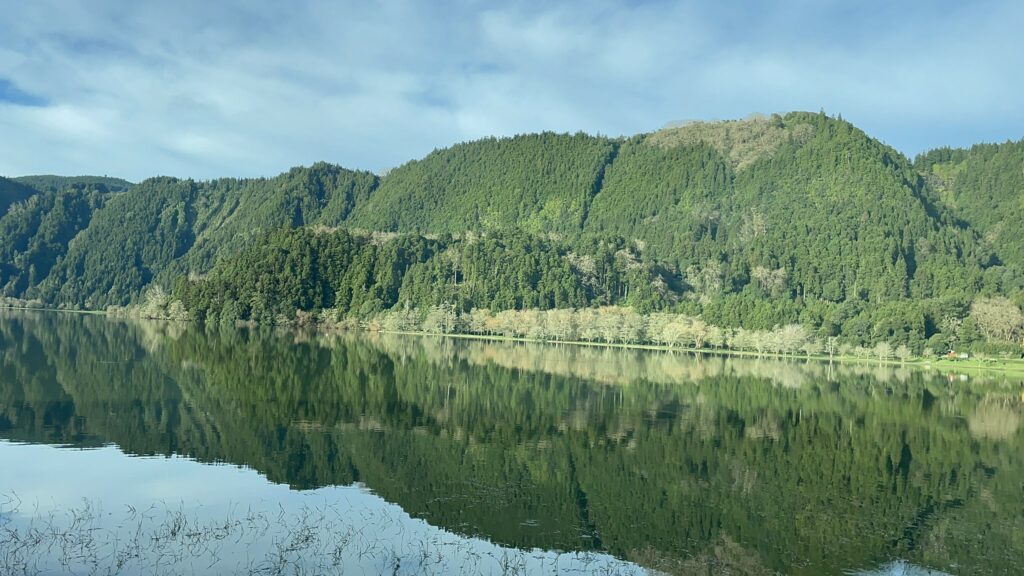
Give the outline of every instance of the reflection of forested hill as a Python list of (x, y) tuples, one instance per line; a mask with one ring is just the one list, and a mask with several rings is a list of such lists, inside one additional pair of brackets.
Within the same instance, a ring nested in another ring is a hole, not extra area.
[(1024, 517), (1020, 388), (1001, 383), (965, 387), (912, 372), (858, 374), (787, 364), (578, 349), (566, 350), (424, 339), (299, 337), (289, 333), (203, 333), (172, 326), (115, 323), (102, 318), (46, 314), (6, 314), (0, 320), (0, 437), (27, 441), (87, 445), (110, 440), (132, 454), (176, 454), (254, 467), (274, 480), (300, 489), (359, 481), (412, 514), (438, 526), (516, 546), (573, 549), (602, 548), (653, 567), (682, 571), (730, 560), (748, 573), (821, 574), (901, 557), (956, 573), (1011, 573), (1024, 553)]

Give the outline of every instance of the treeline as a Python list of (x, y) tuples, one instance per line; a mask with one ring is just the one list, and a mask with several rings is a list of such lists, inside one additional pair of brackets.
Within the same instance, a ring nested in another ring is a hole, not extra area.
[(663, 308), (678, 296), (655, 267), (636, 262), (624, 241), (601, 243), (593, 254), (579, 255), (560, 243), (519, 232), (430, 237), (407, 235), (356, 234), (343, 230), (304, 227), (271, 231), (236, 257), (222, 261), (204, 276), (180, 278), (173, 293), (198, 322), (232, 325), (239, 320), (260, 323), (289, 322), (299, 313), (327, 310), (336, 317), (370, 318), (393, 308), (425, 308), (443, 303), (466, 313), (475, 308), (504, 309), (547, 309), (584, 307), (623, 303), (644, 309)]
[(738, 294), (720, 294), (707, 302), (685, 282), (646, 260), (639, 247), (623, 240), (595, 244), (591, 253), (581, 254), (562, 243), (521, 233), (427, 237), (412, 235), (357, 235), (345, 230), (305, 228), (273, 230), (236, 257), (221, 261), (208, 275), (180, 278), (172, 294), (154, 288), (141, 303), (148, 316), (190, 318), (207, 325), (320, 323), (357, 325), (371, 329), (498, 335), (532, 339), (735, 349), (760, 353), (855, 355), (888, 358), (941, 354), (949, 350), (971, 350), (992, 356), (1020, 357), (1024, 335), (1024, 317), (1015, 301), (999, 296), (977, 296), (973, 301), (954, 298), (917, 300), (905, 299), (881, 303), (780, 299), (769, 290), (746, 290)]
[[(907, 361), (915, 357), (936, 358), (951, 348), (969, 349), (986, 358), (1019, 358), (1022, 354), (1019, 343), (1024, 337), (1024, 316), (1015, 304), (1000, 298), (982, 298), (975, 302), (966, 321), (969, 328), (953, 338), (938, 333), (918, 348), (912, 348), (905, 342), (895, 343), (888, 340), (857, 344), (855, 340), (793, 324), (762, 330), (722, 327), (707, 323), (700, 317), (664, 312), (641, 314), (630, 308), (611, 307), (549, 310), (505, 310), (498, 312), (476, 308), (465, 314), (448, 305), (439, 305), (424, 310), (404, 308), (391, 310), (363, 321), (360, 326), (370, 330), (422, 332), (440, 334), (469, 334), (561, 342), (585, 342), (611, 344), (649, 344), (665, 347), (697, 350), (718, 349), (751, 352), (761, 355), (852, 357)], [(330, 314), (322, 320), (332, 321)]]
[(81, 186), (101, 188), (109, 192), (115, 193), (127, 191), (133, 184), (123, 179), (103, 176), (70, 176), (44, 175), (32, 175), (12, 179), (41, 192), (59, 192), (68, 188)]

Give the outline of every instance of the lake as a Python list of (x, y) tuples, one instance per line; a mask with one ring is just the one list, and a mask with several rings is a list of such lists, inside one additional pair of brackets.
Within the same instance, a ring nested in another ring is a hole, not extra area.
[(320, 335), (280, 330), (208, 332), (184, 325), (110, 320), (101, 316), (0, 311), (0, 574), (157, 574), (595, 574), (1019, 574), (1024, 553), (1024, 385), (1015, 379), (930, 373), (874, 364), (839, 365), (610, 349), (369, 334)]

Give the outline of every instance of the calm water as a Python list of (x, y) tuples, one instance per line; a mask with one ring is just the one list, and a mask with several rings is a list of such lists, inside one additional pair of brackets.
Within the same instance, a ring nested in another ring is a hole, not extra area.
[(0, 312), (0, 573), (108, 574), (506, 573), (709, 574), (1020, 574), (1024, 568), (1024, 389), (1020, 381), (926, 374), (877, 366), (847, 367), (565, 347), (532, 346), (368, 335), (322, 337), (284, 332), (205, 333), (181, 326), (59, 314)]

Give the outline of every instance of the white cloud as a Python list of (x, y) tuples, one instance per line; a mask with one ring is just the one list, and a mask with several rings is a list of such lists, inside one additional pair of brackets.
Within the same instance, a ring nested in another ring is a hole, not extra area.
[(1020, 85), (1021, 41), (1013, 29), (1024, 9), (1009, 0), (982, 8), (900, 5), (900, 20), (883, 4), (810, 3), (802, 7), (779, 1), (738, 7), (680, 2), (492, 3), (471, 0), (444, 6), (404, 0), (353, 5), (317, 0), (296, 3), (246, 2), (129, 3), (116, 1), (62, 2), (40, 0), (10, 6), (0, 28), (0, 76), (52, 104), (36, 109), (0, 102), (0, 172), (10, 174), (46, 172), (119, 174), (136, 180), (156, 173), (198, 177), (268, 175), (322, 159), (357, 168), (382, 169), (468, 138), (543, 130), (599, 132), (616, 135), (651, 130), (677, 118), (726, 118), (761, 112), (822, 108), (843, 114), (873, 134), (912, 153), (928, 146), (1024, 136), (1024, 113), (1014, 105)]

